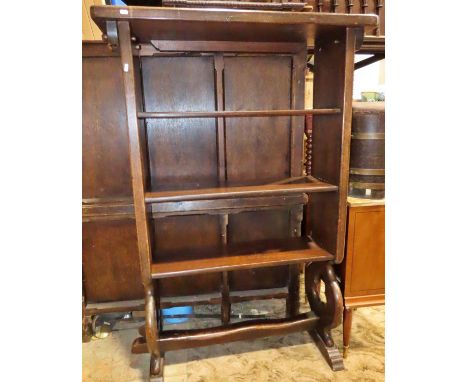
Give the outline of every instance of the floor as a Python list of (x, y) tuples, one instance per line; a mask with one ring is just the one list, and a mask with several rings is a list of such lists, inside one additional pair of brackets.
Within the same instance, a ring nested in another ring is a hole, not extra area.
[[(346, 371), (332, 372), (316, 346), (306, 332), (293, 334), (282, 337), (276, 337), (170, 352), (166, 353), (165, 382), (212, 382), (223, 381), (244, 382), (253, 381), (260, 382), (293, 381), (301, 382), (312, 381), (384, 381), (384, 335), (385, 307), (358, 308), (354, 314), (350, 347), (348, 356), (345, 360)], [(129, 320), (118, 322), (108, 337), (82, 344), (83, 362), (83, 382), (132, 382), (147, 381), (149, 362), (149, 355), (134, 355), (130, 353), (131, 343), (138, 336), (136, 328), (142, 323)], [(234, 304), (232, 308), (233, 314), (268, 314), (268, 317), (276, 317), (284, 313), (284, 300), (272, 300)], [(219, 319), (195, 318), (184, 324), (170, 325), (173, 329), (215, 326), (219, 324)], [(195, 314), (219, 314), (218, 306), (202, 306), (195, 309)], [(337, 346), (342, 350), (342, 331), (340, 326), (332, 331)], [(309, 309), (301, 297), (301, 312)]]

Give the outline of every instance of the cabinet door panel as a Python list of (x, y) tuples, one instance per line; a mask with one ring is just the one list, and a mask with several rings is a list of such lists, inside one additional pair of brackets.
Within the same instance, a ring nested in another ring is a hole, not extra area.
[(382, 293), (385, 286), (385, 212), (383, 208), (374, 209), (351, 209), (349, 233), (351, 236), (349, 252), (351, 269), (350, 293), (354, 294), (367, 294)]

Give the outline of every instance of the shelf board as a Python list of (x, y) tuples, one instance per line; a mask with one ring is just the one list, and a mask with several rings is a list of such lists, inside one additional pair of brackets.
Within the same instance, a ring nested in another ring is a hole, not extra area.
[(333, 259), (333, 255), (321, 248), (313, 242), (301, 237), (278, 240), (273, 240), (195, 249), (191, 248), (175, 252), (161, 251), (155, 255), (159, 260), (152, 264), (151, 271), (153, 279), (158, 279), (214, 272), (227, 271), (284, 265), (298, 263), (329, 260)]
[(224, 9), (204, 9), (161, 7), (129, 7), (107, 6), (91, 6), (91, 16), (103, 33), (107, 33), (106, 28), (106, 21), (130, 21), (130, 28), (138, 43), (149, 43), (153, 40), (183, 41), (240, 41), (271, 42), (299, 42), (313, 45), (316, 33), (321, 30), (340, 29), (350, 27), (377, 27), (379, 18), (375, 15), (321, 13), (313, 12), (286, 12)]
[(178, 118), (201, 118), (224, 117), (259, 117), (282, 116), (302, 116), (314, 114), (316, 115), (335, 114), (341, 113), (340, 108), (326, 108), (322, 109), (300, 109), (278, 110), (256, 110), (224, 111), (226, 110), (218, 111), (193, 111), (177, 112), (173, 111), (163, 112), (138, 112), (137, 115), (139, 119), (155, 119)]
[(149, 192), (145, 193), (145, 200), (147, 203), (170, 202), (186, 201), (223, 199), (241, 197), (254, 197), (265, 196), (284, 195), (302, 193), (321, 192), (336, 191), (339, 187), (318, 180), (313, 178), (309, 177), (307, 182), (298, 183), (274, 184), (245, 186), (227, 187), (205, 188), (186, 190), (163, 191), (155, 192)]

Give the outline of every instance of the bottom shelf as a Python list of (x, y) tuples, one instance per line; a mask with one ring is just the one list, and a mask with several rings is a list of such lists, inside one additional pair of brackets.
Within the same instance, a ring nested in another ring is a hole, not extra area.
[(185, 251), (155, 253), (162, 259), (152, 264), (152, 278), (157, 279), (206, 273), (276, 266), (317, 261), (333, 260), (333, 255), (321, 248), (316, 244), (304, 237), (279, 240), (273, 240), (197, 249), (189, 249)]

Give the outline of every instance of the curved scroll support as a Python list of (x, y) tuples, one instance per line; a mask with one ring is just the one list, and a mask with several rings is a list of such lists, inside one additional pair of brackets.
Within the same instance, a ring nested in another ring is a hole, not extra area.
[[(305, 285), (307, 297), (312, 311), (319, 316), (320, 320), (316, 330), (327, 346), (335, 346), (329, 330), (340, 324), (343, 310), (343, 301), (341, 291), (331, 263), (325, 262), (321, 263), (311, 263), (306, 266), (305, 277)], [(325, 285), (325, 292), (326, 300), (324, 303), (320, 297), (320, 284), (322, 280)]]
[(151, 353), (150, 370), (150, 382), (162, 382), (164, 361), (163, 357), (160, 351), (158, 341), (159, 341), (158, 324), (158, 319), (153, 287), (149, 286), (145, 288), (145, 326), (146, 342), (150, 355)]
[[(332, 338), (330, 330), (340, 324), (343, 308), (342, 294), (337, 281), (332, 264), (328, 262), (307, 264), (305, 271), (305, 287), (308, 300), (312, 311), (320, 318), (315, 330), (311, 331), (311, 335), (314, 339), (318, 347), (329, 364), (334, 371), (344, 370), (344, 365), (342, 356), (336, 347)], [(321, 280), (325, 285), (325, 292), (326, 300), (324, 303), (320, 297), (320, 292)]]

